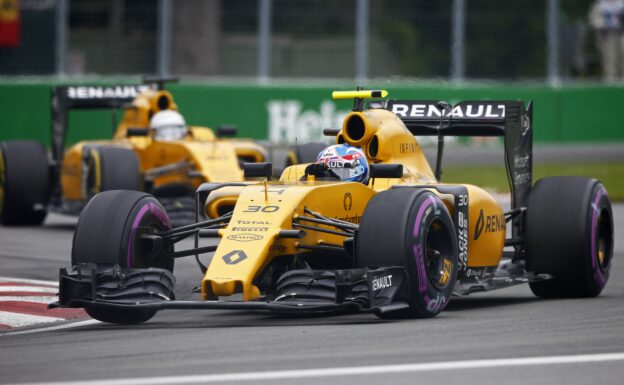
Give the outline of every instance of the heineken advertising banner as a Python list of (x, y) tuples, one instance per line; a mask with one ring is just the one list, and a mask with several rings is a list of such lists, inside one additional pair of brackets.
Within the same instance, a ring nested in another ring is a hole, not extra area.
[[(268, 86), (236, 84), (194, 84), (181, 83), (168, 86), (188, 124), (215, 127), (221, 124), (236, 124), (239, 129), (239, 136), (270, 140), (275, 143), (289, 143), (331, 139), (322, 137), (322, 129), (341, 126), (343, 118), (352, 109), (352, 100), (331, 101), (331, 91), (349, 89), (350, 85), (329, 86), (315, 85), (282, 85)], [(558, 88), (526, 85), (476, 85), (457, 87), (446, 85), (405, 85), (393, 83), (375, 87), (387, 89), (393, 99), (445, 100), (453, 104), (463, 100), (534, 100), (534, 141), (542, 142), (624, 141), (624, 130), (618, 112), (624, 96), (624, 87), (582, 86), (566, 86)], [(5, 81), (0, 84), (0, 109), (2, 113), (0, 140), (17, 139), (34, 139), (50, 143), (50, 88), (56, 84), (45, 82), (24, 83)], [(68, 143), (84, 140), (110, 138), (113, 130), (113, 120), (109, 111), (81, 111), (70, 112)], [(109, 82), (102, 82), (103, 85), (114, 85)], [(117, 113), (118, 120), (122, 113)]]

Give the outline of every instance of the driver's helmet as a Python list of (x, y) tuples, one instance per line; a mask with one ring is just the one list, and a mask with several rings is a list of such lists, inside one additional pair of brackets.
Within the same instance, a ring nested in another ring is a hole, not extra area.
[(174, 110), (163, 110), (154, 114), (150, 121), (150, 127), (154, 132), (154, 139), (164, 141), (179, 140), (184, 138), (189, 133), (184, 119), (180, 113)]
[(345, 144), (337, 144), (324, 149), (319, 155), (317, 159), (317, 163), (323, 164), (327, 165), (328, 169), (342, 181), (351, 181), (367, 184), (369, 175), (369, 167), (364, 153), (361, 148)]

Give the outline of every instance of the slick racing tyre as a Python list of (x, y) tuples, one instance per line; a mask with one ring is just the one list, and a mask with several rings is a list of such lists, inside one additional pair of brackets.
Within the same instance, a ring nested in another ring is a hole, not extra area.
[[(173, 271), (174, 263), (173, 259), (164, 257), (164, 253), (173, 251), (173, 246), (166, 247), (156, 252), (152, 251), (152, 242), (140, 238), (142, 234), (167, 230), (171, 228), (167, 213), (156, 199), (148, 194), (134, 191), (114, 190), (98, 194), (88, 202), (81, 214), (75, 230), (72, 248), (72, 266), (94, 262), (98, 267), (115, 266), (139, 269), (154, 267)], [(147, 321), (155, 315), (156, 310), (122, 309), (111, 309), (94, 306), (85, 309), (90, 316), (103, 322), (122, 323), (138, 323)]]
[(89, 199), (99, 192), (111, 190), (129, 190), (142, 191), (142, 180), (139, 162), (137, 155), (131, 149), (115, 147), (99, 146), (86, 148), (86, 198)]
[(448, 211), (442, 201), (434, 194), (425, 190), (409, 188), (398, 188), (381, 192), (372, 198), (365, 209), (356, 238), (356, 266), (371, 268), (397, 266), (404, 267), (409, 281), (408, 298), (409, 310), (377, 315), (381, 316), (426, 318), (435, 316), (445, 308), (452, 294), (457, 275), (458, 259), (458, 245), (452, 221)]
[(50, 195), (50, 167), (47, 152), (41, 143), (30, 141), (9, 141), (0, 143), (0, 222), (4, 225), (40, 225), (44, 220), (47, 214), (47, 207)]
[(595, 179), (579, 177), (548, 177), (540, 180), (536, 183), (530, 195), (526, 217), (525, 237), (527, 270), (540, 274), (551, 274), (553, 279), (530, 283), (531, 289), (535, 295), (546, 298), (581, 297), (593, 297), (599, 295), (607, 283), (613, 255), (613, 217), (611, 204), (604, 185)]

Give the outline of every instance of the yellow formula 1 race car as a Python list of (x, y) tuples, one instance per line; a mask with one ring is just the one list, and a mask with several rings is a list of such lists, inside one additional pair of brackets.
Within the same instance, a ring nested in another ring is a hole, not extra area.
[[(240, 162), (260, 162), (268, 160), (266, 148), (252, 140), (234, 139), (236, 128), (232, 126), (218, 127), (216, 132), (206, 127), (187, 126), (171, 94), (163, 88), (163, 82), (171, 79), (146, 79), (147, 85), (102, 87), (80, 86), (54, 87), (52, 95), (52, 130), (51, 161), (43, 144), (31, 141), (12, 141), (0, 143), (0, 222), (5, 225), (38, 225), (44, 220), (48, 209), (58, 212), (77, 215), (92, 196), (101, 191), (120, 189), (147, 191), (158, 197), (168, 209), (176, 223), (193, 222), (193, 191), (204, 182), (245, 180)], [(68, 124), (69, 111), (75, 109), (110, 109), (113, 113), (113, 129), (116, 124), (115, 113), (116, 109), (124, 109), (124, 115), (114, 132), (113, 140), (79, 142), (65, 152), (65, 142)]]
[[(603, 184), (593, 178), (549, 177), (532, 184), (532, 105), (517, 101), (468, 101), (453, 105), (443, 102), (384, 99), (386, 91), (334, 92), (334, 98), (355, 98), (354, 108), (339, 129), (325, 131), (336, 138), (336, 144), (321, 152), (316, 163), (288, 167), (277, 181), (202, 184), (196, 192), (197, 212), (203, 211), (209, 220), (171, 229), (167, 213), (154, 197), (141, 192), (113, 191), (96, 195), (82, 213), (76, 229), (72, 253), (72, 272), (61, 269), (59, 302), (53, 306), (84, 308), (95, 319), (115, 323), (145, 322), (161, 309), (249, 309), (291, 313), (370, 312), (382, 317), (433, 317), (444, 309), (452, 297), (525, 283), (540, 297), (591, 297), (599, 295), (608, 280), (613, 252), (613, 221), (611, 204)], [(487, 191), (470, 184), (439, 183), (444, 135), (504, 136), (505, 162), (511, 185), (511, 208), (506, 211)], [(196, 301), (177, 301), (173, 297), (175, 259), (195, 255), (203, 272)], [(436, 170), (430, 168), (414, 136), (433, 135), (440, 137)], [(269, 163), (246, 164), (245, 175), (270, 178), (271, 167)], [(195, 248), (174, 251), (174, 243), (188, 236), (195, 236)], [(202, 264), (199, 254), (214, 253), (208, 267)], [(218, 245), (204, 244), (206, 237), (219, 240)], [(375, 98), (364, 109), (364, 98)]]

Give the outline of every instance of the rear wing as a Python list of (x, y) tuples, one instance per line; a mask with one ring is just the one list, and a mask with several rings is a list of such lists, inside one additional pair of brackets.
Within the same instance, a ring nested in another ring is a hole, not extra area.
[(54, 87), (51, 91), (52, 139), (52, 155), (55, 162), (60, 165), (63, 156), (68, 122), (68, 111), (74, 109), (109, 109), (112, 113), (112, 124), (114, 129), (116, 125), (116, 110), (130, 106), (132, 101), (139, 95), (150, 90), (163, 91), (165, 83), (177, 82), (179, 78), (170, 76), (166, 77), (160, 76), (143, 76), (143, 84), (102, 86), (84, 85), (75, 85)]
[(492, 101), (464, 101), (452, 106), (446, 102), (430, 101), (388, 100), (386, 108), (396, 114), (404, 123), (413, 135), (474, 136), (503, 136), (505, 131), (506, 103), (516, 103), (518, 102)]
[(61, 86), (52, 88), (51, 93), (51, 116), (52, 124), (51, 131), (52, 155), (54, 160), (58, 165), (62, 160), (66, 138), (66, 134), (68, 123), (68, 111), (74, 109), (108, 109), (113, 111), (113, 126), (116, 122), (114, 113), (116, 109), (122, 108), (132, 102), (135, 97), (144, 92), (153, 89), (150, 85), (141, 84), (139, 85), (97, 86), (82, 85), (72, 86)]
[(531, 101), (526, 107), (522, 101), (465, 101), (454, 105), (444, 102), (435, 101), (387, 100), (385, 108), (397, 115), (413, 135), (434, 135), (439, 137), (450, 136), (500, 136), (504, 137), (505, 164), (510, 184), (512, 209), (520, 209), (527, 206), (529, 194), (532, 186), (532, 121), (533, 109)]

